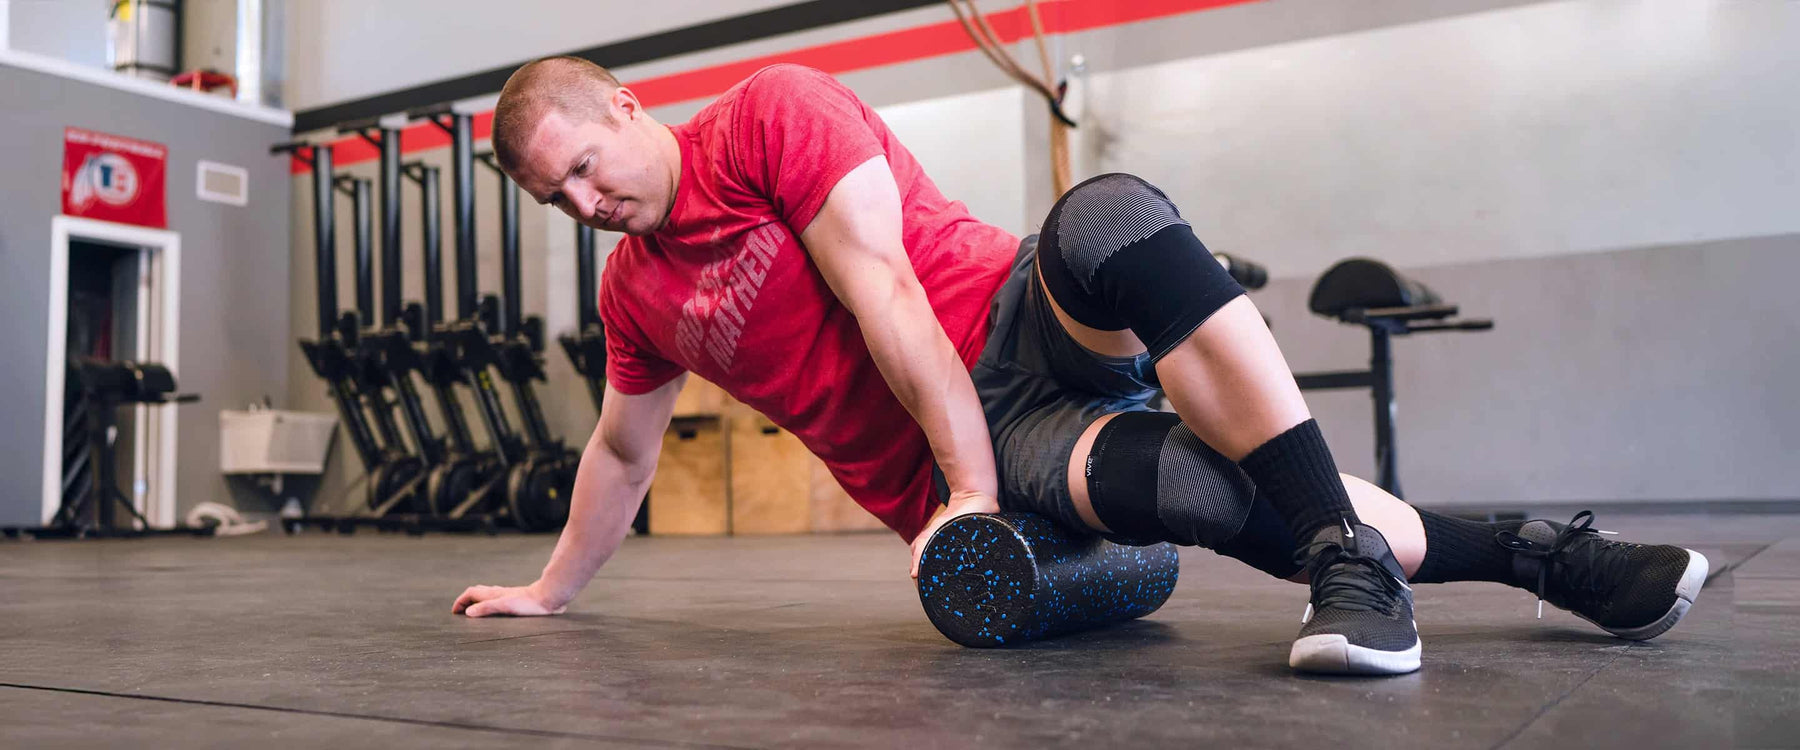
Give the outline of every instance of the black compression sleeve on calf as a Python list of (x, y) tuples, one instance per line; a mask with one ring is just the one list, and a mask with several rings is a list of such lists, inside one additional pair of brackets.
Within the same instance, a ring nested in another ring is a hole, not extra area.
[(1257, 493), (1244, 523), (1237, 534), (1215, 548), (1218, 554), (1238, 560), (1278, 578), (1287, 579), (1299, 572), (1303, 566), (1294, 560), (1298, 544), (1287, 523), (1261, 493)]
[(1502, 531), (1517, 532), (1522, 522), (1487, 523), (1456, 518), (1417, 508), (1425, 532), (1426, 550), (1422, 563), (1410, 580), (1420, 583), (1435, 583), (1459, 581), (1490, 581), (1513, 585), (1512, 551), (1499, 544), (1494, 537)]
[[(1254, 485), (1236, 464), (1207, 445), (1184, 424), (1176, 423), (1163, 443), (1155, 476), (1158, 513), (1175, 539), (1217, 550), (1242, 529), (1256, 493)], [(1163, 414), (1168, 417), (1178, 419), (1175, 414)]]
[(1263, 444), (1238, 463), (1301, 541), (1311, 540), (1320, 528), (1339, 523), (1341, 518), (1353, 523), (1358, 522), (1355, 512), (1331, 454), (1315, 420), (1308, 419)]

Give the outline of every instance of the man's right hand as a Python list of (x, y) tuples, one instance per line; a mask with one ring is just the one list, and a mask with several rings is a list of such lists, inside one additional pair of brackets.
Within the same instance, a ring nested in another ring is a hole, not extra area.
[(453, 604), (452, 614), (464, 614), (470, 617), (481, 617), (493, 615), (524, 616), (542, 616), (560, 614), (566, 610), (566, 603), (553, 602), (539, 592), (535, 585), (516, 587), (506, 587), (479, 585), (468, 587)]

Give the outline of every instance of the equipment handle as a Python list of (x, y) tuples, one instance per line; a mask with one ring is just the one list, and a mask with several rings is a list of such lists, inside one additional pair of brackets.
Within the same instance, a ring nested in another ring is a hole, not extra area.
[(1361, 309), (1353, 308), (1344, 311), (1340, 317), (1344, 322), (1361, 323), (1378, 320), (1391, 321), (1403, 321), (1447, 318), (1459, 313), (1459, 306), (1443, 304), (1402, 307)]

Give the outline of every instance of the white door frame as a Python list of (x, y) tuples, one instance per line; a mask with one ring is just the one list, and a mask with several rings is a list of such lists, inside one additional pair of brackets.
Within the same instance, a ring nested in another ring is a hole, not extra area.
[[(61, 504), (63, 408), (66, 349), (70, 239), (101, 242), (140, 248), (136, 360), (158, 362), (178, 375), (179, 328), (180, 235), (175, 232), (59, 215), (52, 218), (49, 321), (47, 349), (41, 522), (50, 523)], [(139, 479), (147, 479), (144, 494), (128, 493), (137, 509), (154, 525), (165, 528), (175, 524), (176, 453), (178, 448), (176, 415), (166, 408), (137, 405), (134, 463)]]

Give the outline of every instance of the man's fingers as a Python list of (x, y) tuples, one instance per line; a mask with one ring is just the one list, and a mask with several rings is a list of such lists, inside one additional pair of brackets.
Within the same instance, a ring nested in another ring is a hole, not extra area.
[(469, 586), (457, 599), (453, 605), (452, 614), (463, 614), (468, 607), (492, 596), (491, 592), (495, 587), (487, 585)]
[(470, 605), (479, 601), (474, 592), (474, 588), (472, 587), (463, 592), (454, 602), (452, 610), (453, 614), (458, 614), (463, 612)]

